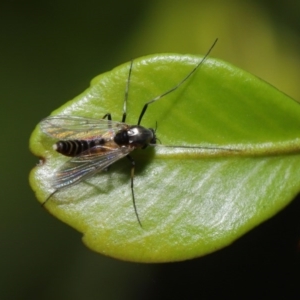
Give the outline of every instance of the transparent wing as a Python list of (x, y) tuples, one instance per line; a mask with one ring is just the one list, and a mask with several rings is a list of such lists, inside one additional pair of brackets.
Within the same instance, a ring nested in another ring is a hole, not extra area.
[(78, 156), (74, 157), (65, 163), (54, 175), (52, 179), (52, 184), (53, 188), (58, 189), (75, 184), (103, 170), (115, 162), (129, 154), (133, 150), (128, 147), (123, 147), (113, 148), (102, 146), (98, 146), (100, 152), (94, 149), (93, 153), (87, 153), (83, 152)]
[(101, 137), (107, 133), (110, 135), (114, 135), (118, 130), (127, 128), (128, 126), (122, 122), (118, 122), (105, 119), (93, 119), (74, 116), (60, 115), (48, 117), (42, 120), (40, 124), (42, 131), (49, 136), (61, 140), (84, 139), (90, 139), (97, 138)]

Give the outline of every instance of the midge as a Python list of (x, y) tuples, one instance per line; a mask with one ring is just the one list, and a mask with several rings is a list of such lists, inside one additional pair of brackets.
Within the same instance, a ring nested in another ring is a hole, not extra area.
[(132, 200), (135, 214), (139, 224), (142, 228), (142, 224), (137, 210), (134, 191), (134, 179), (135, 161), (129, 154), (136, 149), (144, 149), (148, 146), (152, 146), (156, 144), (157, 137), (154, 129), (141, 126), (142, 119), (149, 105), (155, 102), (179, 88), (200, 66), (205, 60), (217, 42), (217, 38), (202, 60), (178, 83), (173, 87), (160, 95), (145, 103), (139, 116), (137, 125), (129, 125), (125, 123), (126, 119), (128, 94), (133, 62), (131, 61), (126, 85), (123, 109), (122, 122), (112, 121), (111, 114), (107, 113), (102, 119), (91, 119), (80, 117), (65, 115), (61, 115), (49, 117), (41, 121), (40, 125), (43, 132), (49, 136), (58, 140), (52, 148), (63, 155), (73, 157), (61, 166), (54, 174), (51, 182), (54, 190), (43, 203), (42, 206), (60, 189), (74, 185), (101, 171), (106, 169), (115, 162), (126, 156), (131, 165), (131, 182)]

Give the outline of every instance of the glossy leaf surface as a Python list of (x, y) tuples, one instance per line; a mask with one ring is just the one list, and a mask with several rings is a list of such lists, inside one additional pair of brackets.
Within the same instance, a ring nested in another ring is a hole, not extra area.
[[(225, 246), (273, 215), (289, 203), (300, 189), (300, 158), (299, 154), (300, 110), (299, 104), (263, 81), (237, 68), (218, 60), (207, 59), (190, 79), (175, 91), (149, 106), (141, 125), (155, 129), (157, 121), (157, 135), (161, 142), (157, 147), (133, 151), (132, 156), (136, 162), (134, 185), (137, 207), (143, 228), (139, 226), (133, 210), (130, 186), (130, 164), (126, 158), (110, 166), (109, 170), (71, 187), (60, 190), (44, 205), (51, 213), (82, 233), (85, 244), (95, 251), (120, 259), (144, 262), (157, 262), (183, 260), (207, 254)], [(188, 74), (199, 61), (199, 57), (178, 55), (155, 55), (134, 60), (127, 107), (127, 124), (136, 124), (143, 105), (148, 101), (173, 87)], [(121, 120), (125, 89), (129, 67), (128, 63), (93, 79), (91, 87), (53, 113), (99, 118), (110, 112), (114, 120)], [(45, 158), (45, 162), (33, 169), (30, 176), (30, 183), (41, 203), (53, 192), (49, 182), (53, 173), (68, 159), (52, 150), (53, 140), (41, 132), (38, 125), (31, 137), (30, 148), (35, 155)], [(164, 147), (164, 145), (175, 145), (178, 147)], [(204, 147), (215, 148), (210, 150)]]

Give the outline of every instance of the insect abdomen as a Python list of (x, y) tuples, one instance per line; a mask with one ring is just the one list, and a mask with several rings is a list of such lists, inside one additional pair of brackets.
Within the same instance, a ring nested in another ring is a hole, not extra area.
[(58, 152), (66, 156), (74, 157), (82, 153), (83, 152), (90, 150), (94, 147), (98, 145), (103, 145), (105, 141), (102, 139), (98, 139), (96, 140), (70, 140), (60, 141), (55, 144), (54, 144), (53, 148)]

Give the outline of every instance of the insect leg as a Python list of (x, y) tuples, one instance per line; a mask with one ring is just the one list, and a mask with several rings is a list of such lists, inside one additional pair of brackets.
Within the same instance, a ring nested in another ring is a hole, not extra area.
[[(102, 119), (108, 118), (107, 119), (109, 120), (107, 121), (111, 121), (112, 119), (111, 115), (112, 114), (109, 113), (105, 114), (103, 118)], [(111, 128), (112, 127), (110, 122), (109, 122), (108, 123), (108, 128)]]
[(134, 174), (135, 166), (135, 162), (131, 156), (129, 155), (125, 156), (127, 157), (131, 164), (131, 184), (132, 198), (134, 209), (138, 222), (141, 228), (142, 228), (142, 224), (139, 217), (135, 201), (134, 190)]
[(111, 121), (112, 119), (111, 115), (112, 114), (108, 113), (104, 115), (102, 119), (105, 119), (106, 118)]
[(126, 85), (124, 98), (123, 111), (122, 121), (121, 122), (125, 123), (127, 114), (127, 104), (129, 88), (131, 75), (133, 63), (133, 60), (131, 60), (129, 70), (127, 81)]
[(178, 88), (195, 72), (205, 60), (210, 53), (213, 48), (218, 40), (219, 39), (216, 39), (208, 51), (200, 62), (195, 66), (191, 72), (187, 75), (177, 84), (172, 88), (168, 90), (162, 94), (154, 98), (146, 103), (143, 108), (139, 117), (137, 125), (140, 125), (142, 118), (146, 111), (148, 107), (148, 105), (162, 98), (168, 94), (172, 92)]
[(56, 190), (50, 194), (46, 199), (45, 201), (41, 203), (41, 206), (44, 207), (44, 204), (45, 206), (46, 202), (48, 202), (48, 200), (59, 190)]

